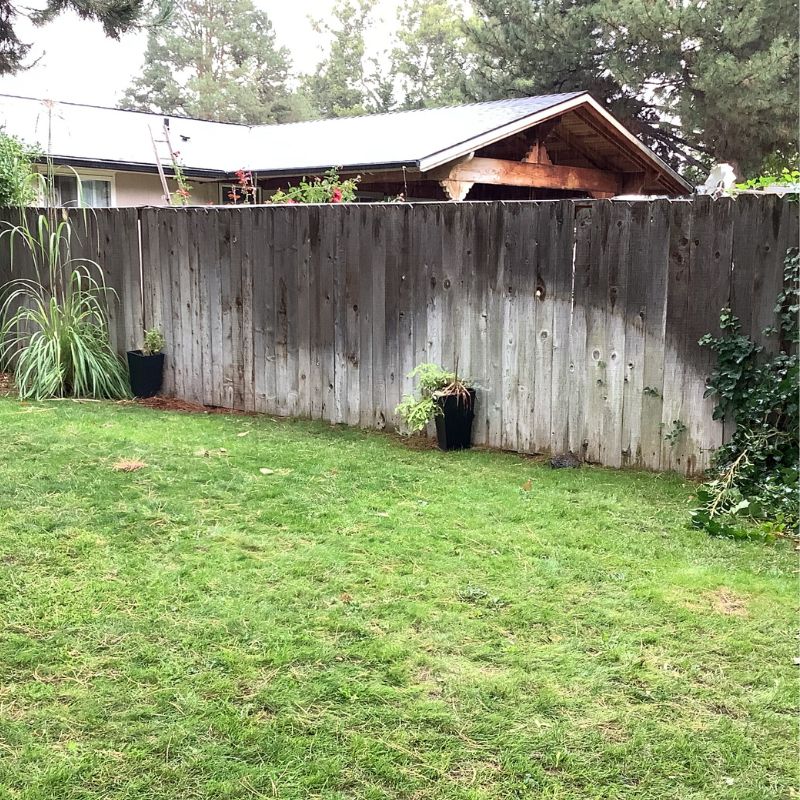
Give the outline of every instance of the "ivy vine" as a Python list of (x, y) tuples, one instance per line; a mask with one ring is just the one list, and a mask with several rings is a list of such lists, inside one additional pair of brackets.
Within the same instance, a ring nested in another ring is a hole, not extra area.
[(716, 451), (709, 479), (698, 492), (699, 505), (692, 513), (694, 524), (712, 534), (735, 537), (766, 537), (797, 534), (798, 521), (798, 490), (800, 486), (800, 450), (798, 446), (800, 362), (798, 358), (798, 313), (800, 309), (800, 256), (796, 248), (788, 250), (784, 265), (784, 288), (778, 296), (775, 312), (779, 320), (778, 327), (765, 330), (765, 335), (779, 338), (779, 350), (772, 355), (742, 332), (740, 320), (726, 307), (720, 317), (721, 337), (704, 336), (699, 343), (712, 349), (717, 354), (717, 365), (711, 377), (706, 395), (716, 397), (715, 419), (724, 419), (737, 425), (731, 439)]

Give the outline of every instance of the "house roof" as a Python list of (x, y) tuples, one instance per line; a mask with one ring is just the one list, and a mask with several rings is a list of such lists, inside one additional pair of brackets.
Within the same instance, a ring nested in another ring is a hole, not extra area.
[[(38, 147), (57, 162), (119, 168), (155, 170), (155, 157), (149, 131), (158, 139), (163, 138), (162, 120), (168, 120), (171, 142), (188, 174), (222, 177), (242, 168), (273, 175), (293, 175), (318, 172), (333, 166), (346, 170), (408, 167), (425, 171), (473, 152), (478, 148), (576, 108), (589, 107), (617, 129), (616, 133), (656, 169), (689, 190), (689, 186), (586, 93), (573, 92), (449, 107), (276, 125), (252, 126), (14, 96), (0, 94), (0, 124), (8, 132)], [(166, 145), (159, 145), (162, 156), (168, 153)]]

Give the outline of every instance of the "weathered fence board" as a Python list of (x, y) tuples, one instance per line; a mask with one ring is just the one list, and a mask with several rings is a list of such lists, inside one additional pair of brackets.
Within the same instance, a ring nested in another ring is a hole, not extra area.
[[(592, 201), (183, 209), (120, 209), (68, 212), (76, 232), (75, 253), (101, 263), (107, 285), (120, 296), (110, 309), (111, 337), (119, 352), (140, 344), (143, 326), (160, 327), (168, 343), (164, 392), (200, 403), (379, 428), (397, 426), (396, 404), (415, 387), (407, 374), (421, 361), (434, 361), (474, 380), (478, 388), (474, 434), (476, 442), (523, 452), (573, 451), (590, 461), (698, 474), (731, 428), (712, 420), (713, 399), (703, 397), (714, 358), (696, 342), (705, 332), (718, 333), (718, 310), (727, 303), (741, 319), (743, 328), (770, 349), (777, 344), (761, 331), (775, 322), (774, 302), (782, 282), (785, 249), (798, 241), (797, 209), (780, 198), (743, 196), (738, 199), (646, 202)], [(0, 251), (0, 284), (31, 271), (30, 261), (17, 251), (12, 277), (7, 236)], [(4, 210), (0, 221), (14, 221), (16, 212)]]

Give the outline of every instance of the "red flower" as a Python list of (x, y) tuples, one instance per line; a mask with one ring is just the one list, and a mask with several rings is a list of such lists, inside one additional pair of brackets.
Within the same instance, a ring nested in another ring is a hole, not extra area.
[(287, 204), (296, 204), (296, 202), (298, 202), (291, 198), (289, 198), (285, 201), (286, 203)]
[(331, 203), (338, 203), (342, 202), (343, 197), (342, 190), (337, 187), (333, 189), (331, 196)]
[(178, 189), (177, 190), (177, 194), (182, 197), (187, 198), (190, 196), (190, 192), (186, 189), (184, 188), (180, 188)]

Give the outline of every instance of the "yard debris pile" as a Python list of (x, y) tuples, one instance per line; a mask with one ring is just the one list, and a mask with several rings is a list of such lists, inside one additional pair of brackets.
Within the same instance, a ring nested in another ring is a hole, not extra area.
[(557, 455), (550, 459), (550, 465), (553, 469), (578, 468), (581, 466), (581, 460), (571, 451), (567, 453)]

